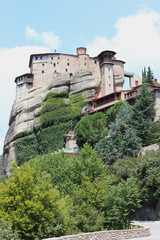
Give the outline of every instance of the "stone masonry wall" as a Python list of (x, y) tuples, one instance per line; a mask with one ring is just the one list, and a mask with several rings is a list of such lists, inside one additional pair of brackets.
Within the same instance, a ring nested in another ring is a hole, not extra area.
[(45, 240), (123, 240), (127, 239), (136, 238), (145, 237), (150, 235), (150, 229), (148, 228), (142, 228), (142, 229), (124, 230), (103, 231), (98, 232), (86, 233), (85, 233), (74, 235), (66, 236), (54, 238), (42, 239)]

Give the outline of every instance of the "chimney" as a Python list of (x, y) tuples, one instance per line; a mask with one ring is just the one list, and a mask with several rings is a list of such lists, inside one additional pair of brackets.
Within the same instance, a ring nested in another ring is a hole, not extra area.
[(158, 84), (157, 79), (154, 79), (154, 85), (157, 86), (158, 86)]
[(87, 49), (84, 47), (80, 47), (76, 49), (77, 51), (77, 55), (86, 54)]

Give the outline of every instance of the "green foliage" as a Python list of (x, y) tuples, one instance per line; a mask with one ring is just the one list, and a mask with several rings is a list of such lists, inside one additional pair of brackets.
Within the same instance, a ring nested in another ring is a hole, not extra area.
[(13, 172), (12, 177), (7, 179), (2, 183), (0, 183), (0, 217), (3, 217), (5, 221), (9, 222), (11, 225), (13, 230), (17, 232), (22, 238), (31, 240), (37, 238), (45, 237), (48, 232), (48, 227), (52, 226), (52, 230), (51, 234), (55, 236), (63, 233), (63, 227), (60, 218), (57, 205), (57, 201), (59, 197), (57, 189), (51, 189), (50, 179), (48, 175), (44, 175), (40, 177), (38, 171), (32, 168), (27, 164), (21, 166), (19, 170), (15, 164), (13, 167)]
[[(120, 110), (123, 104), (123, 101), (118, 101), (120, 102), (117, 102), (111, 107), (107, 110), (106, 115), (107, 126), (111, 123), (115, 121), (116, 117), (116, 116)], [(131, 110), (132, 108), (127, 101), (126, 103), (128, 107), (128, 111), (129, 109)]]
[(104, 163), (106, 163), (110, 165), (110, 164), (114, 164), (112, 163), (116, 161), (115, 160), (121, 157), (122, 155), (121, 151), (119, 151), (117, 142), (115, 141), (111, 138), (107, 138), (107, 139), (99, 141), (95, 146), (95, 150), (96, 150), (98, 156), (102, 159), (103, 159)]
[(137, 172), (140, 166), (140, 163), (139, 158), (126, 157), (126, 155), (124, 158), (118, 159), (113, 164), (109, 166), (109, 172), (113, 173), (114, 174), (114, 178), (116, 182), (120, 182), (121, 179), (127, 180), (127, 178), (134, 177), (138, 177), (137, 174)]
[(153, 151), (148, 151), (148, 153), (144, 156), (140, 156), (141, 164), (138, 170), (138, 173), (139, 183), (141, 187), (141, 195), (144, 202), (152, 206), (156, 206), (155, 205), (160, 198), (160, 151), (155, 152)]
[(70, 120), (69, 122), (63, 123), (56, 125), (51, 126), (44, 128), (43, 128), (36, 133), (38, 145), (38, 150), (39, 154), (46, 153), (50, 151), (53, 151), (58, 150), (63, 148), (65, 143), (65, 134), (70, 130), (72, 122)]
[(139, 152), (139, 150), (140, 150), (142, 146), (141, 144), (141, 140), (136, 134), (135, 130), (129, 127), (128, 130), (127, 128), (124, 134), (123, 139), (121, 145), (122, 143), (122, 154), (123, 156), (136, 157)]
[(103, 113), (99, 112), (92, 115), (86, 115), (83, 117), (81, 119), (76, 125), (74, 129), (74, 132), (77, 139), (77, 144), (79, 147), (83, 147), (83, 143), (84, 145), (86, 142), (92, 145), (92, 146), (100, 140), (101, 138), (105, 136), (107, 132), (106, 125), (106, 119)]
[(148, 134), (146, 138), (145, 143), (147, 145), (153, 144), (159, 142), (160, 142), (160, 120), (159, 120), (155, 122), (151, 122), (148, 130)]
[(74, 127), (77, 122), (80, 118), (81, 109), (84, 105), (84, 100), (81, 94), (75, 94), (71, 96), (67, 99), (69, 93), (65, 91), (60, 93), (49, 92), (46, 97), (41, 110), (39, 113), (40, 120), (40, 124), (37, 128), (33, 128), (33, 132), (28, 136), (23, 137), (16, 140), (15, 145), (15, 150), (16, 160), (19, 166), (20, 165), (39, 154), (46, 153), (50, 151), (55, 151), (64, 147), (65, 141), (65, 134), (73, 127)]
[(68, 193), (69, 189), (72, 188), (71, 174), (72, 174), (71, 170), (73, 158), (72, 160), (68, 155), (63, 152), (62, 152), (54, 154), (50, 153), (38, 156), (35, 158), (30, 160), (29, 164), (41, 172), (45, 171), (46, 172), (50, 174), (51, 178), (51, 182), (53, 187), (58, 186), (58, 189), (62, 192)]
[(121, 180), (121, 181), (117, 186), (113, 186), (113, 184), (108, 190), (106, 196), (106, 204), (105, 221), (105, 225), (106, 225), (108, 229), (120, 229), (127, 228), (129, 227), (132, 214), (134, 213), (136, 208), (140, 207), (140, 195), (138, 186), (137, 181), (135, 178), (128, 178), (127, 181)]
[(75, 191), (74, 190), (72, 195), (73, 207), (71, 211), (70, 210), (70, 215), (74, 217), (72, 217), (72, 223), (73, 221), (72, 227), (73, 231), (77, 233), (80, 232), (99, 231), (104, 229), (104, 214), (102, 210), (104, 206), (104, 198), (107, 186), (106, 182), (102, 180), (101, 181), (97, 180), (95, 182), (91, 182), (87, 179), (83, 180), (81, 185)]
[(98, 156), (100, 156), (103, 160), (105, 162), (109, 164), (111, 164), (117, 159), (124, 156), (136, 156), (141, 148), (141, 140), (136, 134), (131, 124), (132, 112), (131, 110), (125, 102), (124, 101), (122, 106), (120, 110), (116, 116), (115, 122), (111, 123), (109, 126), (110, 128), (109, 133), (109, 137), (105, 140), (98, 143), (95, 146)]
[(59, 190), (64, 192), (65, 193), (69, 193), (78, 186), (81, 185), (82, 181), (87, 178), (92, 182), (96, 180), (94, 179), (101, 178), (105, 178), (107, 172), (107, 168), (106, 167), (103, 163), (101, 159), (97, 157), (95, 150), (91, 149), (93, 148), (87, 144), (86, 143), (79, 156), (76, 156), (72, 158), (68, 157), (68, 155), (62, 152), (61, 153), (53, 154), (48, 154), (40, 156), (37, 156), (37, 158), (30, 160), (30, 165), (41, 171), (45, 171), (51, 175), (51, 180), (53, 187), (58, 186)]
[(32, 135), (26, 136), (24, 137), (16, 140), (14, 145), (15, 149), (16, 161), (18, 165), (20, 165), (24, 163), (30, 159), (31, 157), (35, 157), (38, 153), (38, 145), (36, 137), (34, 134), (30, 134)]
[(142, 72), (142, 81), (143, 83), (154, 84), (154, 76), (150, 66), (148, 66), (147, 71), (145, 67), (144, 66), (144, 70)]
[(133, 107), (133, 113), (132, 122), (133, 126), (136, 131), (138, 137), (142, 139), (142, 143), (144, 147), (147, 143), (148, 145), (148, 136), (150, 131), (151, 123), (151, 119), (153, 115), (154, 109), (154, 104), (152, 94), (146, 84), (143, 84), (140, 90), (140, 95), (137, 96), (136, 99), (135, 105)]
[(20, 240), (20, 239), (17, 233), (13, 232), (12, 228), (10, 224), (3, 221), (5, 220), (1, 219), (0, 222), (0, 240)]

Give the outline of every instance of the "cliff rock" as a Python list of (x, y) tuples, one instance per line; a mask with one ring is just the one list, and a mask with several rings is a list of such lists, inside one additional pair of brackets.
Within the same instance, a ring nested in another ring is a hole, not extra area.
[(41, 87), (37, 88), (33, 88), (29, 90), (27, 94), (20, 99), (16, 99), (12, 107), (9, 122), (9, 128), (5, 138), (4, 147), (3, 159), (1, 169), (1, 177), (3, 176), (2, 172), (9, 174), (10, 168), (11, 168), (10, 163), (15, 161), (14, 144), (15, 140), (19, 138), (24, 136), (25, 133), (30, 131), (30, 129), (34, 126), (35, 122), (38, 122), (38, 113), (46, 96), (50, 92), (60, 92), (68, 90), (70, 94), (81, 92), (85, 98), (91, 98), (95, 95), (95, 90), (100, 86), (100, 80), (95, 80), (93, 77), (91, 72), (87, 71), (76, 72), (73, 76), (68, 75), (60, 76), (52, 79), (47, 87), (43, 88)]

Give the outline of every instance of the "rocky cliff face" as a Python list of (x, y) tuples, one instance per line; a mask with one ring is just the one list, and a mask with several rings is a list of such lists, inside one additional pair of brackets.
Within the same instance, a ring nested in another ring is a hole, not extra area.
[(23, 133), (29, 132), (33, 125), (39, 121), (38, 117), (38, 113), (41, 108), (43, 100), (44, 100), (48, 92), (61, 92), (65, 90), (69, 90), (69, 94), (74, 94), (80, 92), (86, 97), (84, 98), (90, 98), (94, 97), (95, 91), (100, 85), (100, 80), (95, 80), (93, 77), (91, 72), (86, 71), (77, 72), (74, 76), (65, 75), (54, 78), (46, 88), (38, 87), (40, 88), (33, 88), (28, 92), (27, 96), (20, 99), (16, 99), (12, 107), (9, 123), (9, 127), (8, 131), (6, 135), (4, 146), (3, 161), (1, 161), (1, 176), (7, 173), (8, 175), (11, 167), (10, 163), (14, 162), (15, 160), (14, 144), (15, 140), (25, 135)]

